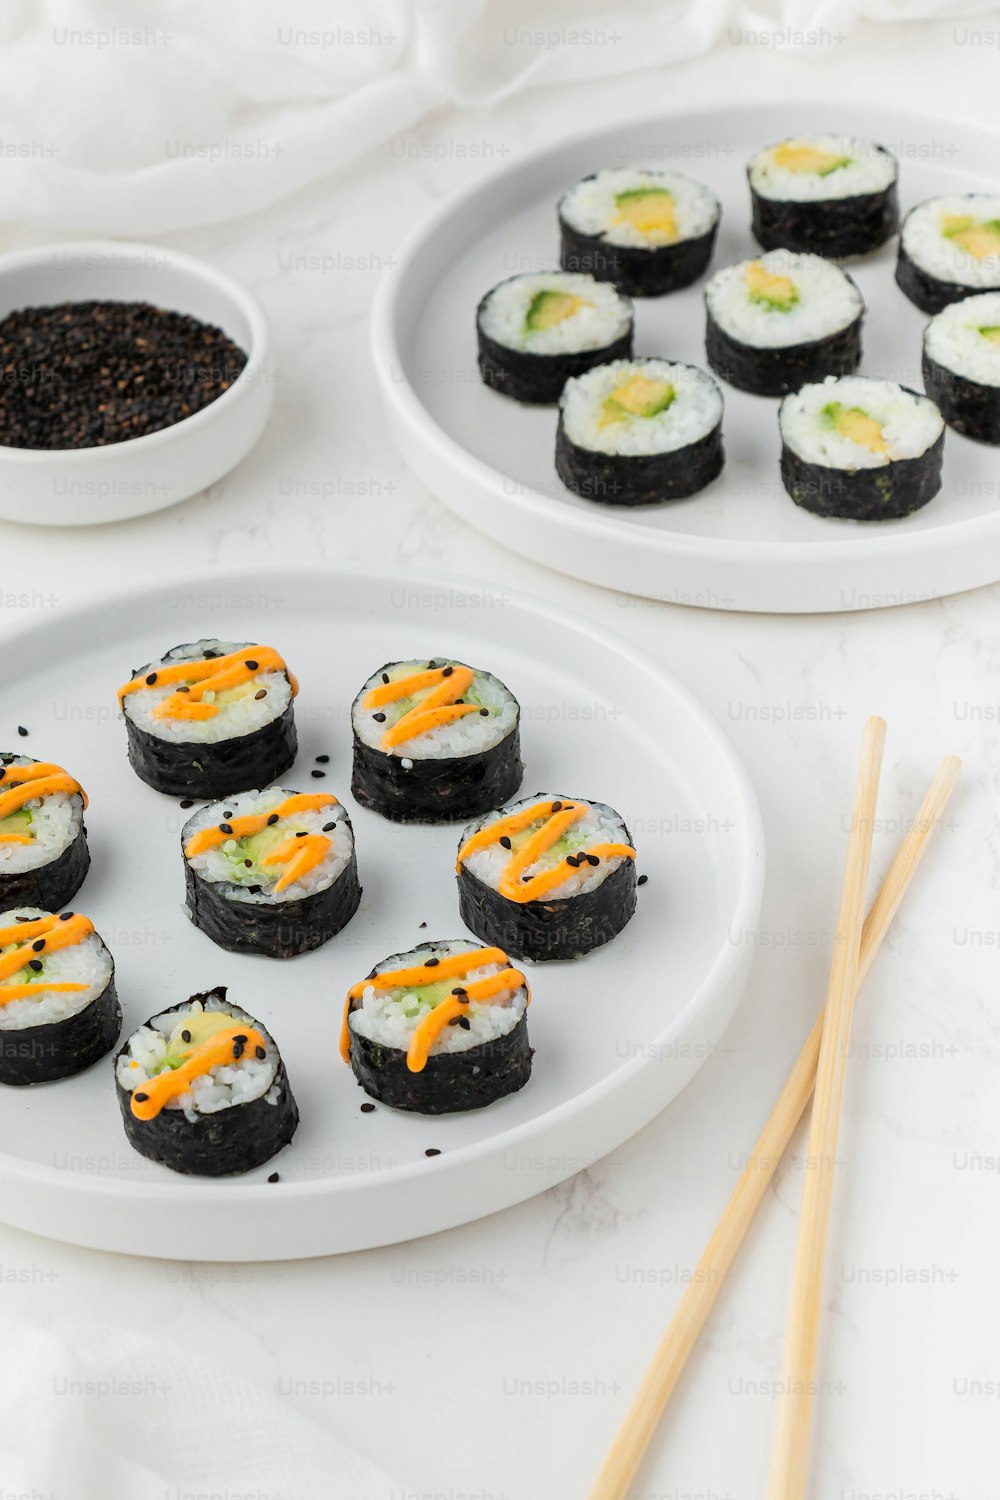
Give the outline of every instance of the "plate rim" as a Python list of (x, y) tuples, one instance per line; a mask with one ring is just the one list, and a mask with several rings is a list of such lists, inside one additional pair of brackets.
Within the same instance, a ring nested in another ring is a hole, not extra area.
[[(749, 930), (755, 926), (763, 898), (766, 858), (763, 818), (750, 776), (723, 728), (693, 691), (655, 657), (620, 634), (577, 611), (514, 588), (482, 578), (414, 568), (375, 566), (358, 561), (278, 563), (279, 577), (328, 580), (343, 575), (378, 582), (475, 591), (494, 594), (610, 646), (680, 702), (719, 754), (738, 800), (745, 833), (742, 866), (730, 920)], [(541, 1115), (476, 1142), (450, 1148), (445, 1158), (395, 1165), (388, 1171), (394, 1183), (457, 1175), (480, 1158), (516, 1146), (569, 1122), (602, 1098), (609, 1099), (657, 1065), (657, 1058), (643, 1055), (628, 1060), (610, 1074)], [(152, 1183), (71, 1171), (29, 1161), (0, 1148), (0, 1184), (17, 1181), (27, 1189), (92, 1200), (196, 1204), (208, 1179), (177, 1178)], [(127, 586), (88, 589), (44, 618), (33, 618), (0, 628), (0, 641), (6, 646), (52, 634), (64, 635), (95, 616), (149, 604), (149, 584), (131, 583)], [(739, 980), (749, 970), (745, 957), (732, 945), (722, 947), (678, 1014), (659, 1032), (647, 1039), (646, 1053), (670, 1046), (712, 998)], [(350, 1173), (339, 1177), (283, 1181), (283, 1199), (301, 1203), (316, 1197), (327, 1199), (333, 1208), (346, 1196), (374, 1191), (387, 1180), (385, 1167)], [(206, 586), (238, 588), (260, 580), (260, 569), (249, 563), (222, 568), (208, 567), (157, 578), (154, 592), (159, 596), (180, 585), (190, 592)], [(269, 1184), (233, 1178), (226, 1189), (242, 1207), (276, 1201)], [(542, 1180), (514, 1201), (525, 1201), (552, 1183)], [(560, 1182), (580, 1169), (574, 1165), (554, 1178)], [(125, 1254), (156, 1254), (121, 1246)], [(67, 1242), (88, 1244), (94, 1240), (67, 1237)], [(597, 1153), (596, 1160), (616, 1148), (613, 1144)], [(472, 1222), (478, 1212), (456, 1222)], [(0, 1208), (0, 1223), (9, 1221)]]

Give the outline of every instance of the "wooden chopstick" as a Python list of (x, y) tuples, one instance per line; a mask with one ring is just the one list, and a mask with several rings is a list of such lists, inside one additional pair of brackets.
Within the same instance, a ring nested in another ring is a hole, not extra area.
[(792, 1283), (789, 1317), (778, 1397), (768, 1490), (769, 1500), (803, 1500), (807, 1480), (828, 1231), (832, 1202), (836, 1154), (854, 1000), (857, 988), (865, 895), (868, 880), (881, 764), (886, 730), (885, 721), (873, 716), (865, 725), (843, 878), (812, 1109)]
[[(814, 1089), (825, 1012), (821, 1011), (794, 1065), (676, 1309), (674, 1317), (654, 1354), (587, 1500), (624, 1500), (655, 1430), (788, 1145)], [(913, 877), (955, 785), (962, 764), (955, 756), (944, 759), (869, 911), (863, 931), (858, 978), (858, 988), (866, 976)]]

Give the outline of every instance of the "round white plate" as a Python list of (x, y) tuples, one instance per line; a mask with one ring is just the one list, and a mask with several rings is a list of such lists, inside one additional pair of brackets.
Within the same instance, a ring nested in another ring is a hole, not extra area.
[[(616, 125), (523, 158), (444, 203), (412, 234), (381, 284), (373, 314), (373, 352), (395, 439), (419, 477), (462, 517), (507, 546), (589, 582), (669, 601), (736, 610), (815, 612), (879, 607), (947, 594), (1000, 579), (1000, 486), (997, 451), (947, 431), (942, 491), (926, 508), (905, 520), (869, 525), (821, 519), (797, 508), (780, 485), (777, 401), (747, 395), (725, 385), (725, 474), (700, 495), (662, 506), (623, 511), (578, 498), (562, 487), (553, 467), (556, 410), (524, 408), (481, 385), (476, 368), (475, 307), (487, 288), (515, 273), (558, 265), (557, 198), (578, 178), (601, 167), (632, 162), (684, 171), (711, 186), (723, 204), (713, 269), (754, 254), (745, 164), (754, 148), (797, 131), (841, 129), (882, 142), (899, 154), (901, 209), (944, 191), (998, 190), (1000, 133), (994, 126), (907, 115), (844, 100), (806, 106), (758, 105), (665, 116)], [(920, 387), (921, 331), (927, 320), (894, 285), (895, 244), (850, 267), (867, 301), (862, 371)], [(636, 301), (636, 351), (705, 365), (703, 282), (669, 297)]]
[[(91, 916), (115, 957), (126, 1034), (158, 1010), (217, 983), (272, 1031), (286, 1062), (303, 1121), (291, 1145), (267, 1166), (236, 1180), (184, 1179), (132, 1152), (122, 1132), (110, 1058), (76, 1078), (27, 1090), (0, 1087), (0, 1219), (15, 1225), (89, 1247), (173, 1258), (244, 1260), (306, 1257), (394, 1242), (449, 1227), (523, 1200), (578, 1171), (625, 1140), (676, 1095), (710, 1053), (732, 1015), (746, 977), (763, 882), (763, 836), (754, 794), (726, 739), (700, 704), (653, 660), (581, 619), (524, 596), (452, 578), (319, 567), (199, 575), (93, 602), (4, 635), (5, 683), (0, 695), (0, 744), (71, 767), (88, 791), (92, 869), (73, 906)], [(618, 940), (578, 963), (529, 965), (534, 994), (529, 1031), (536, 1051), (533, 1077), (520, 1093), (480, 1112), (435, 1119), (359, 1107), (366, 1098), (337, 1054), (345, 990), (378, 959), (426, 939), (461, 935), (453, 868), (460, 825), (401, 828), (355, 806), (350, 796), (349, 705), (362, 681), (386, 659), (446, 652), (496, 670), (521, 700), (525, 792), (558, 790), (605, 799), (622, 811), (636, 840), (643, 885), (637, 914)], [(331, 756), (324, 785), (344, 801), (354, 822), (364, 894), (360, 911), (340, 936), (316, 952), (287, 962), (225, 953), (190, 925), (184, 914), (179, 829), (190, 814), (141, 783), (129, 769), (114, 691), (132, 669), (172, 644), (209, 635), (274, 643), (300, 677), (298, 762), (284, 784), (309, 788), (318, 754)]]

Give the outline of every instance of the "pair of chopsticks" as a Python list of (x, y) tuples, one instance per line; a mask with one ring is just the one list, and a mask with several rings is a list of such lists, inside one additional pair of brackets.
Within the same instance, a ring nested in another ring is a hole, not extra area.
[(826, 1002), (796, 1061), (651, 1362), (591, 1490), (587, 1500), (624, 1500), (648, 1445), (793, 1134), (815, 1091), (791, 1297), (767, 1500), (801, 1500), (806, 1492), (826, 1247), (847, 1055), (854, 1001), (898, 909), (953, 790), (961, 768), (959, 759), (949, 755), (942, 763), (863, 923), (885, 729), (884, 720), (872, 717), (864, 731)]

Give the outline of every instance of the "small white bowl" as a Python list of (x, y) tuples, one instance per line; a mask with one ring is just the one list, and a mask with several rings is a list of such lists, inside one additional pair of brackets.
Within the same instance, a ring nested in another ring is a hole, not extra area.
[(249, 355), (247, 364), (228, 390), (208, 406), (168, 428), (116, 444), (78, 449), (37, 450), (0, 446), (0, 519), (54, 526), (84, 525), (122, 520), (159, 510), (197, 493), (226, 474), (249, 452), (264, 428), (273, 402), (274, 376), (267, 320), (257, 300), (231, 277), (197, 258), (153, 245), (121, 241), (93, 241), (62, 244), (0, 256), (0, 319), (17, 308), (88, 300), (143, 301), (216, 325)]

